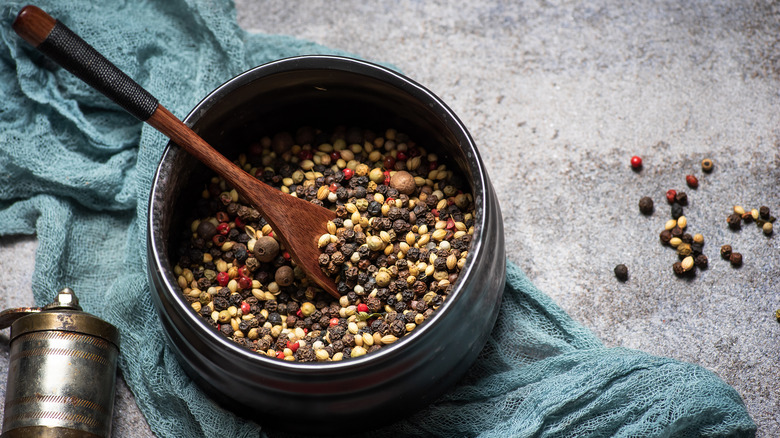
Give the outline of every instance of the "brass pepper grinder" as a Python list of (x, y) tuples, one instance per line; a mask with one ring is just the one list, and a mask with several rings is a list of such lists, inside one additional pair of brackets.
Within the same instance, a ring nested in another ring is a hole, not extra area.
[(119, 331), (112, 325), (82, 310), (73, 291), (67, 287), (59, 292), (55, 300), (42, 308), (26, 308), (10, 309), (0, 312), (0, 329), (10, 326), (10, 354), (4, 417), (1, 438), (35, 437), (50, 438), (93, 437), (109, 437), (114, 403), (116, 371), (119, 341)]

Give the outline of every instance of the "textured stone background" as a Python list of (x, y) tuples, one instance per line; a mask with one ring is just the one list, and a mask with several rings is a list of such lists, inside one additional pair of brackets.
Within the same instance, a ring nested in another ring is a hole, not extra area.
[[(752, 207), (767, 205), (780, 214), (780, 102), (780, 6), (776, 2), (711, 0), (653, 2), (602, 0), (591, 2), (489, 0), (460, 4), (443, 1), (398, 0), (379, 3), (354, 0), (293, 2), (237, 0), (239, 24), (250, 31), (293, 35), (354, 53), (366, 59), (391, 63), (441, 97), (459, 115), (477, 142), (502, 204), (509, 257), (576, 319), (592, 329), (607, 345), (628, 347), (699, 364), (713, 371), (740, 392), (763, 437), (780, 437), (780, 327), (773, 314), (780, 306), (780, 231), (767, 238), (753, 225), (736, 232), (728, 230), (724, 220), (734, 204)], [(657, 236), (670, 214), (663, 195), (669, 187), (687, 191), (691, 203), (685, 210), (691, 231), (704, 234), (711, 267), (691, 278), (676, 278), (671, 271), (675, 251), (660, 245)], [(0, 287), (0, 307), (30, 304), (29, 279), (36, 245), (33, 238), (4, 238), (0, 243), (4, 279)], [(151, 436), (126, 387), (120, 385), (114, 422), (114, 437)], [(720, 245), (728, 243), (745, 256), (744, 267), (735, 270), (717, 256)], [(656, 213), (648, 218), (638, 213), (637, 202), (644, 195), (656, 200)], [(618, 262), (628, 265), (631, 277), (625, 284), (615, 280), (612, 270)], [(0, 345), (0, 372), (7, 373), (7, 330)], [(705, 156), (716, 160), (713, 173), (702, 176), (699, 163)], [(684, 176), (695, 172), (702, 182), (696, 191), (685, 187)], [(637, 174), (628, 167), (634, 154), (644, 157), (644, 169)]]

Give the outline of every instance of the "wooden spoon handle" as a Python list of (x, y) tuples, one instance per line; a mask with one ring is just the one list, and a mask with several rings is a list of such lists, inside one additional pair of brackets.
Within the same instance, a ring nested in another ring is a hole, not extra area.
[(133, 80), (67, 27), (36, 6), (28, 5), (21, 10), (13, 24), (13, 28), (22, 38), (63, 67), (108, 97), (140, 120), (145, 121), (150, 118), (159, 105), (157, 99)]
[[(118, 104), (140, 120), (148, 123), (223, 177), (237, 172), (232, 162), (220, 154), (165, 108), (146, 90), (123, 72), (90, 45), (63, 24), (36, 6), (28, 5), (21, 10), (13, 24), (14, 30), (25, 40), (58, 64)], [(260, 186), (258, 190), (265, 194), (273, 188)], [(239, 175), (241, 179), (247, 175)]]

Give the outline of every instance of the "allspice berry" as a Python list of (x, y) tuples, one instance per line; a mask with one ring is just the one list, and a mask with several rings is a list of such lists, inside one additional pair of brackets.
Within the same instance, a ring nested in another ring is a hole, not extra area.
[(732, 253), (732, 248), (730, 245), (726, 244), (721, 247), (720, 251), (721, 257), (728, 260), (730, 257)]
[(649, 215), (653, 213), (654, 207), (653, 200), (649, 197), (645, 196), (640, 199), (639, 204), (639, 209), (641, 213), (645, 215)]
[(295, 278), (293, 270), (290, 266), (285, 265), (278, 268), (275, 273), (274, 279), (276, 283), (280, 286), (285, 287), (289, 286), (293, 284)]
[(740, 253), (736, 252), (732, 252), (729, 258), (729, 260), (732, 266), (737, 267), (741, 266), (743, 261), (742, 255)]
[(197, 228), (196, 232), (198, 236), (205, 240), (211, 240), (216, 233), (217, 232), (216, 227), (213, 223), (207, 220), (203, 220), (205, 221), (201, 221)]
[(410, 195), (414, 192), (416, 188), (416, 184), (413, 176), (409, 173), (405, 171), (397, 171), (392, 175), (390, 182), (390, 186), (396, 189), (403, 194)]
[(614, 269), (614, 273), (617, 279), (621, 281), (626, 281), (628, 278), (628, 270), (625, 264), (618, 264)]
[(267, 263), (272, 261), (278, 254), (280, 249), (277, 240), (270, 236), (264, 236), (256, 240), (254, 245), (253, 252), (255, 256), (259, 261)]

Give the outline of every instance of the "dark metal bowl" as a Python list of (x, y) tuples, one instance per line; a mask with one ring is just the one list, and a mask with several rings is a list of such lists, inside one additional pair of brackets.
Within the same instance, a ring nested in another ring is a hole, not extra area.
[(395, 421), (437, 399), (463, 375), (483, 347), (496, 319), (505, 281), (505, 253), (502, 218), (496, 196), (472, 138), (453, 112), (434, 94), (400, 74), (380, 66), (344, 57), (306, 56), (272, 62), (242, 73), (216, 89), (194, 108), (184, 121), (227, 157), (236, 156), (235, 146), (283, 130), (291, 130), (304, 125), (324, 126), (340, 124), (370, 128), (397, 128), (459, 169), (469, 184), (476, 201), (475, 230), (466, 264), (455, 287), (442, 306), (428, 320), (398, 342), (362, 357), (339, 362), (295, 363), (266, 357), (241, 347), (207, 325), (181, 294), (172, 267), (173, 254), (185, 226), (181, 213), (199, 194), (206, 169), (188, 154), (169, 142), (155, 175), (149, 207), (148, 261), (153, 300), (158, 310), (167, 340), (185, 370), (210, 397), (243, 416), (272, 425), (285, 425), (300, 430), (333, 431), (357, 418), (369, 419), (372, 426)]

